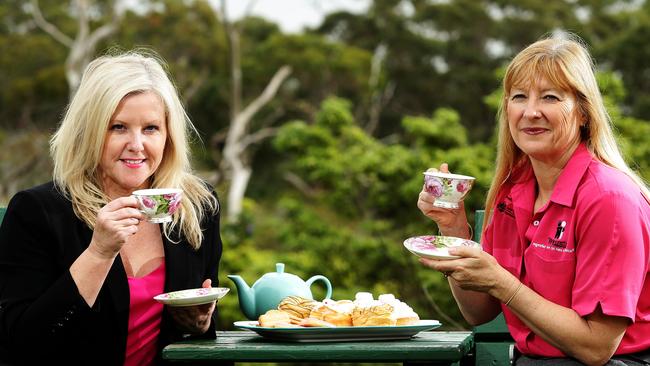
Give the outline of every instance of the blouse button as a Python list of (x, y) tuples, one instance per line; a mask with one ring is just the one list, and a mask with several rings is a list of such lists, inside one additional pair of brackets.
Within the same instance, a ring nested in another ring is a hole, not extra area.
[(539, 220), (534, 220), (533, 223), (534, 226), (538, 226), (539, 224)]

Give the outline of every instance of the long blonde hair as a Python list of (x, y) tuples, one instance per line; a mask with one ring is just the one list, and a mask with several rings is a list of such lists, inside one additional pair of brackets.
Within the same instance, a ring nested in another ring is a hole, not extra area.
[(530, 45), (516, 55), (507, 68), (502, 85), (503, 96), (498, 113), (498, 142), (495, 175), (490, 187), (485, 204), (485, 214), (486, 222), (490, 219), (499, 191), (503, 185), (529, 166), (529, 159), (516, 145), (510, 132), (506, 113), (508, 95), (513, 85), (524, 85), (532, 83), (544, 76), (550, 83), (575, 95), (579, 110), (586, 121), (585, 127), (581, 129), (581, 138), (595, 158), (607, 165), (619, 170), (626, 174), (635, 182), (646, 199), (650, 199), (650, 192), (641, 178), (627, 165), (615, 140), (610, 117), (607, 112), (595, 77), (593, 61), (587, 49), (578, 36), (564, 33), (551, 37), (542, 39)]
[(175, 227), (179, 226), (181, 235), (185, 237), (193, 248), (198, 249), (203, 238), (200, 224), (207, 212), (214, 213), (219, 209), (218, 202), (206, 184), (193, 174), (190, 162), (189, 135), (196, 132), (180, 101), (176, 89), (166, 71), (165, 63), (152, 51), (138, 50), (115, 55), (102, 56), (92, 61), (85, 70), (79, 87), (68, 107), (60, 125), (50, 142), (50, 149), (54, 164), (53, 179), (58, 188), (71, 200), (75, 214), (90, 227), (94, 229), (98, 210), (110, 201), (103, 191), (98, 172), (98, 166), (111, 117), (122, 99), (126, 96), (150, 91), (156, 93), (164, 103), (168, 133), (162, 161), (151, 179), (151, 188), (170, 187), (182, 188), (184, 195), (180, 209), (174, 216), (173, 221), (163, 227), (165, 235), (169, 238)]

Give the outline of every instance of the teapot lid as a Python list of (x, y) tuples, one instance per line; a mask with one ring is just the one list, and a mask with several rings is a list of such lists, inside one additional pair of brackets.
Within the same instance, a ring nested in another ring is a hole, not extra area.
[(283, 263), (276, 263), (276, 272), (279, 273), (284, 273), (285, 264)]

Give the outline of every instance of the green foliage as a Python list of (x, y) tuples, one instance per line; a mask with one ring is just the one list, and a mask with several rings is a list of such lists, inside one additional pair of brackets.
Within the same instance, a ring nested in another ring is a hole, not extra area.
[(43, 176), (51, 177), (52, 165), (48, 152), (48, 146), (49, 134), (39, 130), (31, 129), (27, 129), (19, 132), (5, 133), (4, 131), (0, 132), (0, 206), (6, 206), (10, 198), (16, 191), (16, 187), (29, 187), (44, 183)]
[(467, 144), (467, 137), (466, 130), (460, 123), (460, 118), (457, 112), (451, 109), (445, 108), (436, 110), (432, 119), (420, 117), (411, 117), (407, 116), (403, 119), (402, 123), (406, 131), (416, 139), (415, 143), (418, 148), (433, 147), (440, 149), (447, 149), (462, 146)]
[(616, 126), (620, 135), (618, 140), (624, 154), (629, 165), (640, 175), (647, 181), (650, 181), (650, 145), (647, 141), (647, 136), (650, 136), (650, 121), (642, 120), (629, 117), (621, 117), (616, 120)]
[(330, 98), (323, 102), (321, 109), (317, 114), (315, 123), (310, 125), (304, 122), (295, 122), (284, 126), (279, 132), (275, 142), (276, 148), (292, 155), (295, 159), (293, 169), (309, 184), (326, 193), (322, 195), (322, 200), (341, 214), (351, 217), (358, 215), (377, 218), (391, 216), (397, 207), (403, 207), (412, 201), (412, 197), (405, 196), (400, 188), (401, 182), (410, 177), (417, 168), (416, 156), (409, 153), (405, 147), (397, 145), (385, 146), (365, 133), (352, 119), (349, 103), (337, 98)]

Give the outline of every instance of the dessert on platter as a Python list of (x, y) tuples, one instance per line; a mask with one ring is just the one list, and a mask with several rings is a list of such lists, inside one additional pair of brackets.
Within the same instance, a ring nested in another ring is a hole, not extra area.
[(420, 319), (410, 306), (396, 298), (391, 294), (381, 294), (376, 301), (370, 292), (360, 292), (355, 295), (355, 300), (342, 300), (336, 301), (329, 299), (320, 302), (296, 296), (290, 296), (283, 299), (277, 309), (269, 310), (258, 318), (259, 327), (276, 328), (307, 327), (363, 327), (376, 326), (380, 327), (391, 326), (406, 326), (419, 324)]

